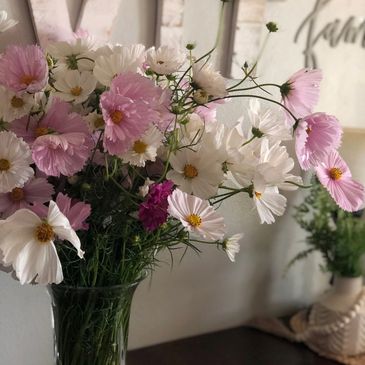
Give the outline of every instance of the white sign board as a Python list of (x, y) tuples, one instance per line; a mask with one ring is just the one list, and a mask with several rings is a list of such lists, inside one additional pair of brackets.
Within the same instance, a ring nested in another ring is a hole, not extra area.
[(287, 0), (282, 2), (267, 2), (265, 20), (272, 20), (278, 23), (280, 31), (272, 35), (271, 39), (260, 63), (259, 73), (264, 79), (281, 83), (289, 76), (301, 67), (317, 67), (323, 69), (324, 77), (320, 102), (316, 111), (323, 111), (337, 116), (343, 126), (350, 129), (365, 129), (365, 104), (364, 100), (365, 82), (365, 1), (359, 0)]

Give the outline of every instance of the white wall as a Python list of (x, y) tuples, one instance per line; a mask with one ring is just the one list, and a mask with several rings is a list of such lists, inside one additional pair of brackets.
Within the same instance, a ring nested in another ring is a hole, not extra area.
[[(302, 193), (292, 193), (289, 198), (289, 208), (286, 216), (279, 219), (275, 226), (261, 225), (247, 198), (239, 197), (221, 207), (232, 234), (243, 230), (245, 237), (237, 262), (233, 265), (224, 254), (211, 248), (203, 248), (203, 252), (199, 257), (190, 251), (181, 263), (177, 252), (174, 268), (170, 268), (168, 255), (161, 257), (167, 263), (156, 270), (151, 281), (147, 279), (137, 291), (132, 312), (130, 342), (131, 348), (139, 347), (239, 325), (256, 314), (281, 315), (309, 304), (326, 287), (328, 278), (319, 272), (317, 256), (298, 264), (283, 278), (283, 272), (288, 261), (304, 246), (302, 234), (291, 217), (293, 205), (301, 201)], [(13, 365), (49, 365), (52, 361), (52, 343), (49, 298), (44, 288), (28, 286), (22, 287), (7, 274), (0, 273), (0, 364)], [(150, 0), (124, 1), (120, 12), (122, 21), (116, 25), (112, 37), (114, 41), (126, 43), (140, 42), (151, 44), (154, 16)], [(7, 34), (0, 36), (0, 49), (12, 42), (32, 42), (34, 38), (25, 0), (0, 0), (0, 9), (8, 10), (10, 15), (21, 20), (22, 24)], [(201, 19), (201, 11), (195, 13), (190, 0), (187, 16), (192, 25), (197, 25)], [(244, 107), (238, 103), (234, 110), (235, 116), (223, 111), (227, 123), (233, 123)], [(191, 40), (195, 33), (186, 30), (186, 39)], [(212, 4), (215, 0), (200, 0), (199, 3)], [(206, 43), (210, 43), (212, 36), (210, 32)], [(202, 33), (198, 33), (203, 42)], [(275, 66), (268, 64), (267, 68)]]

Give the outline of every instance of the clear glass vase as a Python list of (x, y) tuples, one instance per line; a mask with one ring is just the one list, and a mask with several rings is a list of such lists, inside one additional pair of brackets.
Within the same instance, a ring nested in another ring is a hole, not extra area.
[(129, 320), (132, 300), (135, 290), (142, 279), (132, 284), (107, 287), (73, 287), (61, 285), (52, 285), (48, 287), (52, 302), (52, 307), (56, 365), (125, 365), (128, 340)]

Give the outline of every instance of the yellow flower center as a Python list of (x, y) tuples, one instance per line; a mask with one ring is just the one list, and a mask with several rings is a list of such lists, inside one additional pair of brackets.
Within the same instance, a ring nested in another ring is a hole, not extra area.
[(18, 202), (24, 199), (25, 193), (24, 195), (24, 190), (21, 188), (17, 188), (16, 186), (10, 193), (10, 197), (12, 201), (17, 202)]
[(23, 84), (30, 85), (34, 80), (35, 82), (35, 78), (33, 76), (26, 74), (24, 75), (20, 78), (20, 82)]
[(209, 100), (209, 96), (207, 92), (201, 89), (199, 89), (194, 92), (193, 97), (194, 101), (199, 104), (204, 104), (208, 102)]
[(76, 86), (70, 89), (70, 93), (74, 96), (80, 96), (83, 90), (80, 86)]
[(134, 142), (133, 149), (136, 153), (141, 154), (145, 152), (147, 148), (147, 144), (146, 144), (142, 141), (138, 140)]
[(200, 216), (196, 214), (190, 214), (190, 215), (186, 217), (186, 219), (190, 225), (194, 227), (195, 228), (200, 226), (202, 222), (202, 220)]
[(111, 118), (113, 123), (118, 125), (122, 122), (123, 118), (123, 114), (122, 112), (118, 110), (114, 110), (111, 114), (110, 112), (110, 118)]
[(261, 199), (262, 193), (259, 192), (255, 192), (255, 195), (257, 199)]
[(196, 167), (190, 164), (186, 164), (184, 167), (184, 174), (185, 178), (189, 178), (191, 179), (196, 177), (197, 175), (198, 177), (198, 171)]
[(10, 162), (6, 159), (0, 159), (0, 171), (6, 171), (10, 169)]
[(12, 100), (11, 98), (11, 103), (12, 107), (16, 108), (20, 108), (24, 106), (25, 103), (24, 103), (23, 99), (16, 96), (13, 96)]
[(332, 180), (338, 180), (342, 177), (343, 173), (339, 168), (335, 167), (334, 167), (329, 170), (329, 175)]
[(46, 222), (43, 222), (37, 226), (34, 231), (35, 237), (38, 241), (39, 243), (43, 244), (50, 243), (48, 242), (55, 238), (54, 237), (55, 235), (52, 226), (50, 225)]
[(98, 117), (94, 122), (94, 127), (97, 129), (104, 127), (105, 123), (103, 118), (102, 117)]
[(52, 130), (46, 127), (37, 127), (35, 131), (36, 138), (37, 137), (38, 137), (46, 135), (52, 132)]

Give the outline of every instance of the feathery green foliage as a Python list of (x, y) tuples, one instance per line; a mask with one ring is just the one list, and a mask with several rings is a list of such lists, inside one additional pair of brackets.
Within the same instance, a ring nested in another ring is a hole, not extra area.
[(334, 274), (346, 277), (356, 277), (362, 275), (361, 261), (361, 257), (365, 252), (365, 220), (361, 218), (362, 212), (350, 213), (344, 211), (337, 206), (333, 201), (326, 190), (315, 180), (308, 196), (305, 198), (303, 203), (296, 207), (296, 212), (294, 217), (301, 227), (308, 232), (306, 239), (310, 248), (300, 253), (290, 262), (289, 267), (298, 260), (306, 257), (311, 253), (318, 250), (322, 255), (325, 261), (325, 265), (324, 269)]

